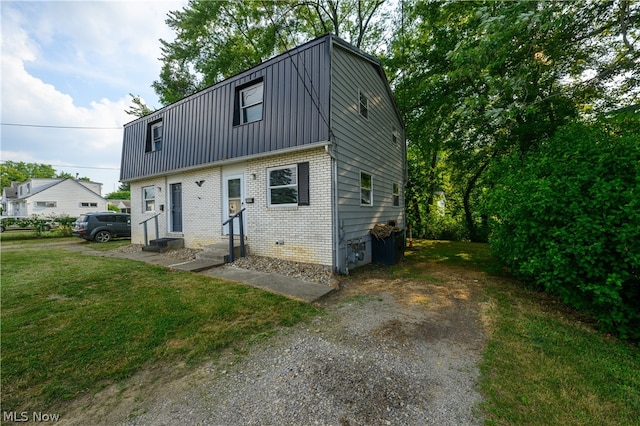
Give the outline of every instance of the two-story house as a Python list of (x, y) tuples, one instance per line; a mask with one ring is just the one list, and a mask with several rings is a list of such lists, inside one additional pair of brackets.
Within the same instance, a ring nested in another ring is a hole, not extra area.
[(222, 241), (229, 232), (227, 219), (242, 210), (244, 230), (251, 254), (330, 266), (338, 273), (371, 262), (371, 228), (377, 223), (392, 223), (403, 229), (405, 223), (403, 191), (406, 179), (406, 158), (403, 122), (380, 61), (333, 35), (326, 35), (279, 55), (257, 66), (125, 125), (122, 156), (121, 181), (131, 183), (132, 243), (144, 243), (143, 221), (157, 216), (160, 237), (183, 237), (185, 246), (196, 248)]
[(26, 217), (36, 214), (41, 215), (67, 215), (73, 217), (92, 211), (106, 211), (108, 202), (101, 196), (102, 183), (66, 178), (32, 178), (21, 182), (12, 182), (11, 186), (3, 188), (2, 198), (3, 216)]

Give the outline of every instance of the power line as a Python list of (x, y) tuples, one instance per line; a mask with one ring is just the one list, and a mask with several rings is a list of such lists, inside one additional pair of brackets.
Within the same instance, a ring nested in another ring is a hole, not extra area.
[[(53, 167), (70, 168), (90, 169), (101, 170), (120, 170), (120, 168), (101, 167), (87, 166), (64, 165), (49, 164), (46, 165)], [(0, 163), (5, 163), (8, 161), (6, 160), (0, 160)]]
[(122, 130), (122, 127), (102, 127), (80, 126), (70, 126), (48, 125), (31, 124), (9, 123), (0, 123), (0, 125), (7, 126), (22, 127), (45, 128), (73, 129), (94, 130)]

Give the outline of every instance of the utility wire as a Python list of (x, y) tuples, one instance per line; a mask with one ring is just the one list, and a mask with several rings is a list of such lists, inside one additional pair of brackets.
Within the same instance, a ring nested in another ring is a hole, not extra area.
[[(105, 170), (120, 170), (120, 168), (101, 167), (87, 166), (66, 165), (46, 164), (47, 166), (65, 168), (79, 168), (86, 169)], [(9, 160), (0, 160), (0, 163), (5, 163)]]
[(0, 123), (0, 125), (7, 126), (22, 127), (45, 128), (73, 129), (94, 130), (122, 130), (122, 127), (100, 127), (78, 126), (71, 126), (49, 125), (29, 124), (11, 123)]

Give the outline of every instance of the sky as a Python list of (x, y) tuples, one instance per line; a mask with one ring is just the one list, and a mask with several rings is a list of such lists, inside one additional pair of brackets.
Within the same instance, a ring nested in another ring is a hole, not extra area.
[(161, 67), (161, 39), (171, 41), (175, 35), (165, 23), (168, 11), (183, 9), (187, 2), (166, 0), (146, 1), (141, 0), (115, 1), (12, 1), (0, 0), (1, 30), (1, 89), (0, 93), (1, 107), (0, 161), (9, 161), (50, 164), (58, 172), (66, 172), (102, 183), (102, 195), (118, 190), (119, 170), (122, 151), (122, 126), (136, 118), (124, 112), (131, 104), (129, 93), (140, 96), (151, 107), (159, 108), (160, 104), (151, 84), (158, 79)]

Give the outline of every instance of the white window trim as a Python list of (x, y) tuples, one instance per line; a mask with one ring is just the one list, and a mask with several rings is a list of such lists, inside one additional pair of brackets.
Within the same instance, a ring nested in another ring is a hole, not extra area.
[(51, 208), (56, 208), (57, 206), (57, 202), (55, 201), (35, 201), (35, 205), (36, 207)]
[[(291, 164), (282, 166), (267, 168), (266, 184), (267, 190), (267, 206), (270, 208), (283, 208), (298, 207), (299, 195), (299, 181), (298, 168), (297, 164)], [(291, 168), (295, 169), (296, 177), (296, 184), (283, 185), (272, 187), (270, 184), (270, 173), (275, 170), (281, 170), (288, 169)], [(277, 204), (272, 204), (271, 199), (271, 190), (275, 188), (287, 188), (290, 187), (295, 187), (297, 194), (297, 199), (295, 203)]]
[[(400, 206), (400, 184), (398, 183), (393, 183), (392, 186), (392, 204), (395, 208)], [(395, 203), (395, 202), (397, 196), (398, 204)]]
[[(358, 113), (360, 117), (366, 120), (370, 119), (369, 118), (370, 106), (370, 101), (369, 96), (367, 96), (362, 90), (358, 90)], [(363, 113), (362, 104), (362, 100), (363, 96), (366, 101), (366, 117)]]
[[(264, 82), (260, 80), (260, 82), (244, 88), (239, 91), (240, 120), (239, 121), (240, 124), (247, 124), (261, 120), (263, 116), (264, 112)], [(262, 96), (259, 101), (254, 102), (249, 104), (244, 105), (244, 98), (243, 94), (248, 91), (256, 88), (261, 86), (262, 90)], [(256, 120), (248, 121), (244, 121), (244, 111), (249, 108), (253, 107), (260, 104), (262, 105), (261, 118)]]
[[(144, 186), (146, 187), (142, 187), (142, 192), (141, 196), (142, 200), (142, 212), (145, 213), (155, 213), (156, 201), (156, 188), (153, 186)], [(149, 188), (153, 189), (153, 198), (147, 198), (145, 197), (146, 193), (145, 189), (146, 189)], [(153, 209), (149, 210), (147, 210), (147, 201), (150, 201), (148, 200), (153, 200)]]
[[(149, 152), (156, 152), (162, 150), (162, 148), (164, 140), (164, 136), (163, 121), (159, 121), (150, 125), (151, 139), (151, 151)], [(159, 127), (163, 130), (161, 130), (161, 135), (159, 138), (155, 138), (154, 135), (154, 130)], [(159, 142), (161, 148), (157, 148), (157, 142)]]
[(80, 202), (80, 207), (98, 207), (98, 203), (96, 202)]
[[(370, 173), (361, 170), (359, 175), (360, 195), (360, 206), (366, 207), (370, 207), (373, 206), (374, 202), (373, 203), (374, 197), (373, 199), (374, 193), (374, 188), (373, 175)], [(362, 202), (363, 198), (362, 190), (367, 188), (363, 188), (362, 175), (365, 174), (369, 176), (370, 178), (370, 189), (369, 187), (370, 195), (369, 199), (370, 203), (366, 204)]]

